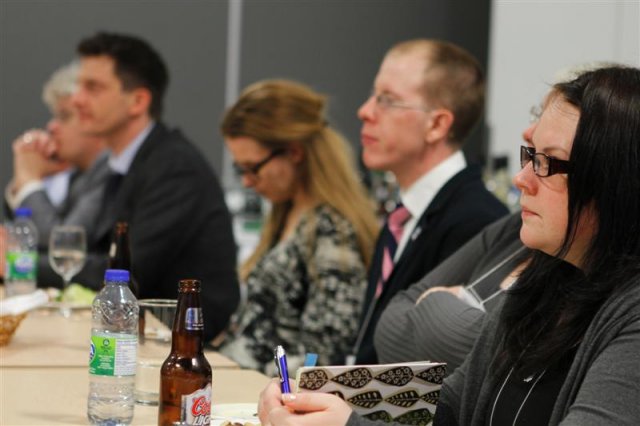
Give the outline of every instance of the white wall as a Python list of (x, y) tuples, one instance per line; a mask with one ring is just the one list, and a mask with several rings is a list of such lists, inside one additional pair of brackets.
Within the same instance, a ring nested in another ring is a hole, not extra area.
[(580, 63), (596, 61), (611, 61), (640, 66), (640, 0), (613, 0), (603, 1), (593, 0), (569, 1), (493, 0), (492, 8), (489, 61), (488, 102), (487, 121), (490, 128), (490, 151), (491, 155), (508, 154), (511, 174), (518, 170), (518, 149), (521, 141), (520, 134), (528, 124), (530, 107), (540, 102), (558, 71)]

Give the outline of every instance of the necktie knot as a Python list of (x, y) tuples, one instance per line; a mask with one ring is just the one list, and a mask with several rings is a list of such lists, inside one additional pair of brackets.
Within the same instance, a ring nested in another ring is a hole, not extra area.
[(408, 209), (401, 204), (390, 214), (388, 220), (389, 229), (397, 243), (400, 239), (402, 235), (405, 223), (408, 221), (411, 215)]
[(115, 216), (115, 201), (117, 193), (123, 179), (124, 175), (123, 175), (112, 170), (106, 180), (103, 192), (101, 209), (97, 219), (97, 223), (102, 223), (107, 217), (109, 221), (112, 221)]
[(112, 170), (109, 174), (105, 187), (105, 197), (114, 197), (117, 192), (124, 176), (124, 175), (118, 172)]

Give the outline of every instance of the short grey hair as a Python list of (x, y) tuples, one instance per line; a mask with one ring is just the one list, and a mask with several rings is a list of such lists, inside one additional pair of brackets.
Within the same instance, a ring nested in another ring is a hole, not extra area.
[(76, 60), (64, 66), (63, 66), (54, 72), (44, 85), (42, 94), (42, 98), (44, 102), (52, 112), (53, 112), (57, 103), (61, 98), (70, 96), (75, 92), (77, 84), (77, 80), (79, 69), (79, 64)]

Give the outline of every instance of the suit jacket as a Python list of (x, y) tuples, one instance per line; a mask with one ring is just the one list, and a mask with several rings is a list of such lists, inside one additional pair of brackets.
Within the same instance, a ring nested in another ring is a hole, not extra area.
[(373, 342), (375, 327), (383, 311), (395, 294), (415, 283), (486, 226), (507, 213), (507, 208), (486, 189), (481, 178), (480, 168), (476, 166), (468, 166), (450, 179), (438, 192), (420, 218), (408, 242), (385, 284), (380, 296), (376, 301), (374, 296), (377, 283), (380, 279), (383, 249), (383, 240), (378, 237), (370, 270), (360, 331), (363, 340), (356, 349), (356, 363), (361, 364), (369, 364), (378, 362)]
[(231, 217), (224, 201), (223, 193), (215, 174), (202, 155), (179, 131), (167, 129), (163, 124), (157, 123), (141, 146), (113, 198), (105, 198), (102, 213), (98, 220), (96, 238), (92, 243), (93, 249), (102, 254), (101, 261), (87, 266), (78, 282), (92, 282), (94, 286), (99, 286), (106, 266), (106, 256), (116, 221), (127, 221), (129, 225), (132, 265), (132, 273), (138, 281), (140, 298), (176, 298), (179, 279), (195, 278), (202, 281), (201, 296), (205, 326), (205, 338), (211, 338), (225, 327), (239, 300), (239, 289), (236, 273), (236, 247), (232, 232)]
[(71, 175), (67, 197), (59, 207), (54, 206), (44, 189), (33, 192), (22, 201), (19, 207), (29, 207), (32, 211), (32, 220), (38, 230), (39, 240), (39, 255), (37, 280), (39, 286), (47, 287), (52, 286), (61, 286), (62, 278), (53, 271), (48, 262), (48, 244), (51, 231), (55, 225), (80, 225), (84, 227), (89, 241), (93, 239), (96, 231), (95, 224), (99, 211), (105, 183), (109, 173), (106, 151), (98, 157), (89, 169), (83, 172), (75, 171)]

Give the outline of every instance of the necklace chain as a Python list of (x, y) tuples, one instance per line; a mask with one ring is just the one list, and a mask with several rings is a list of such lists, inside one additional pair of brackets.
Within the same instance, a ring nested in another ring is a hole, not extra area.
[[(522, 409), (536, 385), (546, 372), (546, 368), (536, 379), (527, 393), (524, 399), (520, 405), (517, 411), (512, 424), (514, 426), (516, 425), (516, 422)], [(509, 379), (514, 371), (514, 368), (512, 367), (509, 372), (507, 376), (502, 384), (494, 401), (491, 412), (489, 426), (493, 426), (493, 419), (496, 406), (501, 394)], [(529, 383), (533, 377), (532, 375), (524, 380), (525, 382)]]

